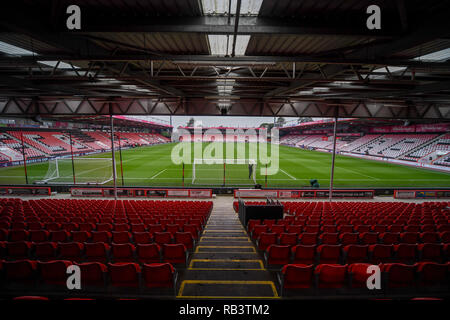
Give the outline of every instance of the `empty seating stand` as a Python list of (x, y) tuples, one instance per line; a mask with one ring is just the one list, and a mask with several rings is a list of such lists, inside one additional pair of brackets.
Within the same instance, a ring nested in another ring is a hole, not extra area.
[[(450, 212), (447, 202), (425, 202), (421, 204), (410, 203), (376, 202), (284, 202), (285, 215), (283, 219), (268, 223), (256, 220), (249, 221), (248, 231), (264, 258), (268, 269), (278, 271), (281, 289), (293, 295), (320, 294), (331, 290), (339, 294), (355, 294), (356, 289), (361, 293), (369, 295), (378, 294), (373, 292), (369, 293), (365, 283), (369, 275), (361, 273), (361, 269), (371, 265), (380, 266), (382, 274), (382, 290), (377, 293), (383, 295), (428, 293), (449, 285), (448, 270), (444, 272), (445, 267), (449, 268), (449, 231)], [(329, 274), (334, 274), (337, 278), (331, 282)], [(403, 268), (405, 272), (405, 279), (401, 279)], [(437, 285), (438, 279), (442, 280), (441, 285)], [(436, 269), (436, 280), (432, 271)], [(277, 242), (272, 235), (278, 235)], [(364, 288), (360, 287), (364, 278)]]
[[(186, 268), (189, 251), (194, 250), (198, 238), (212, 209), (212, 201), (167, 201), (63, 200), (45, 199), (24, 201), (17, 199), (0, 199), (0, 290), (8, 289), (12, 294), (34, 292), (58, 292), (67, 293), (66, 281), (67, 277), (66, 270), (69, 265), (78, 265), (83, 273), (82, 279), (82, 293), (89, 294), (93, 293), (109, 296), (119, 293), (131, 293), (173, 296), (177, 279), (177, 268)], [(158, 233), (164, 236), (158, 245)]]

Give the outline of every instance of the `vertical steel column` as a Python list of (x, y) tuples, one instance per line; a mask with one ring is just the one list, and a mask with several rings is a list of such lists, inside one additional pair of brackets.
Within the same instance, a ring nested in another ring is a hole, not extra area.
[(110, 127), (111, 141), (112, 159), (113, 181), (114, 195), (114, 199), (117, 200), (117, 194), (116, 175), (116, 163), (115, 159), (114, 140), (114, 129), (113, 120), (113, 116), (111, 113), (110, 118)]
[(26, 157), (24, 143), (23, 137), (23, 133), (21, 130), (21, 136), (22, 152), (24, 165), (24, 169), (26, 184), (28, 184), (28, 178), (26, 162)]
[(69, 130), (70, 147), (71, 152), (72, 168), (73, 180), (74, 186), (76, 183), (75, 173), (74, 162), (73, 147), (72, 136), (70, 131)]
[(124, 182), (123, 167), (122, 155), (121, 144), (121, 139), (120, 132), (118, 132), (117, 135), (118, 135), (119, 149), (120, 162), (121, 174), (122, 186), (124, 186)]
[(329, 196), (329, 200), (331, 203), (332, 199), (333, 186), (334, 178), (334, 169), (335, 165), (336, 145), (336, 138), (337, 126), (337, 122), (338, 118), (337, 117), (337, 112), (336, 115), (334, 119), (333, 138), (333, 148), (332, 159), (331, 172), (330, 179)]

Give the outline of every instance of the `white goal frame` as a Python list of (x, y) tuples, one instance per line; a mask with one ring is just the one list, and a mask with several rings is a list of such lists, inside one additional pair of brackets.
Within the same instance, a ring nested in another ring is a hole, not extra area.
[(252, 175), (252, 179), (254, 184), (257, 184), (256, 179), (257, 162), (256, 159), (204, 159), (200, 158), (200, 159), (196, 158), (193, 162), (192, 167), (192, 184), (195, 184), (196, 178), (196, 165), (203, 164), (209, 165), (212, 164), (225, 164), (225, 169), (227, 164), (240, 164), (245, 165), (252, 164), (254, 165)]
[[(86, 184), (84, 185), (90, 184), (103, 185), (113, 180), (113, 173), (112, 171), (113, 167), (113, 163), (112, 158), (74, 158), (75, 170), (75, 178), (76, 184)], [(94, 180), (90, 181), (80, 181), (77, 178), (76, 166), (76, 162), (80, 162), (80, 161), (84, 162), (95, 161), (106, 161), (110, 163), (111, 169), (111, 175), (105, 179), (99, 182)], [(71, 182), (53, 181), (61, 178), (73, 178), (73, 174), (63, 177), (61, 177), (59, 166), (59, 162), (63, 160), (66, 162), (70, 162), (73, 160), (70, 158), (55, 158), (48, 161), (49, 165), (48, 170), (43, 180), (37, 181), (37, 183), (67, 184)], [(56, 168), (54, 172), (50, 172), (51, 168), (51, 161), (55, 163)]]

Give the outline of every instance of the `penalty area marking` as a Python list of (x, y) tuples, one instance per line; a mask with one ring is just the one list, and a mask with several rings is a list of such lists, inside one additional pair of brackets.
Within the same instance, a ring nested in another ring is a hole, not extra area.
[(160, 171), (150, 178), (151, 179), (153, 179), (159, 175), (167, 170), (168, 169), (164, 169)]
[(288, 173), (284, 170), (280, 168), (280, 171), (284, 173), (284, 174), (288, 176), (293, 180), (297, 180), (297, 179)]

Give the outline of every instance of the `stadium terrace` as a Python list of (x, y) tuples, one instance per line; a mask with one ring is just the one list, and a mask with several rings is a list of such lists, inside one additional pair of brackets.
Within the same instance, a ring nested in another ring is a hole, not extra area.
[[(405, 320), (418, 309), (447, 315), (450, 293), (450, 54), (448, 1), (304, 0), (172, 0), (108, 1), (104, 0), (54, 1), (0, 1), (0, 303), (6, 303), (0, 315), (19, 317), (22, 310), (49, 317), (43, 307), (75, 300), (81, 305), (94, 300), (89, 308), (64, 308), (65, 313), (85, 312), (79, 318), (93, 317), (92, 309), (106, 319), (115, 310), (133, 315), (169, 319), (259, 317), (282, 320), (306, 314), (311, 317), (365, 317), (355, 307), (367, 303), (369, 312), (376, 309), (381, 320), (392, 316), (392, 308), (398, 307)], [(31, 308), (16, 305), (36, 300)]]

